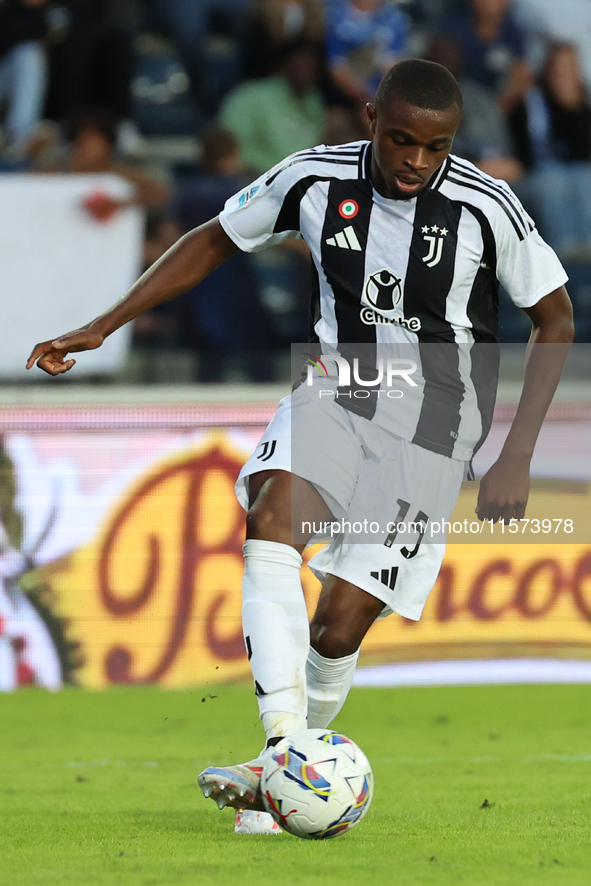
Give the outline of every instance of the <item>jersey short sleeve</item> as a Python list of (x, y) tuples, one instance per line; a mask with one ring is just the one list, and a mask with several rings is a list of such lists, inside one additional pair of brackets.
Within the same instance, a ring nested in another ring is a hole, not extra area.
[[(229, 237), (244, 252), (255, 252), (282, 242), (287, 238), (297, 236), (299, 232), (299, 216), (294, 218), (294, 213), (286, 213), (290, 191), (294, 184), (294, 175), (290, 173), (290, 166), (294, 159), (289, 157), (280, 164), (261, 176), (243, 190), (229, 198), (219, 216), (220, 224)], [(288, 226), (283, 222), (289, 214)]]
[(515, 304), (522, 308), (530, 307), (568, 281), (568, 276), (554, 251), (542, 238), (517, 198), (508, 187), (503, 185), (511, 203), (505, 203), (506, 209), (494, 212), (491, 220), (497, 248), (497, 277)]

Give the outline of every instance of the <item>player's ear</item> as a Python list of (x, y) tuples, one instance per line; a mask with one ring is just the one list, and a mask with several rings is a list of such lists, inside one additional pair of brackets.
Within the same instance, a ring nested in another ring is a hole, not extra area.
[(366, 112), (370, 130), (372, 135), (375, 135), (376, 124), (377, 120), (377, 113), (374, 105), (369, 102), (366, 105)]

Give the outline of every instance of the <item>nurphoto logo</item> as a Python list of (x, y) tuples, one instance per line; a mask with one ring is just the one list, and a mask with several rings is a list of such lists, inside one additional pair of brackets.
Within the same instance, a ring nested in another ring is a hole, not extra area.
[[(360, 373), (359, 358), (355, 357), (352, 361), (340, 355), (324, 355), (316, 356), (307, 354), (308, 359), (306, 367), (307, 373), (306, 382), (307, 386), (313, 386), (318, 377), (314, 373), (315, 368), (323, 378), (331, 378), (326, 364), (332, 362), (337, 368), (338, 388), (350, 388), (352, 383), (357, 387), (364, 388), (385, 388), (392, 389), (395, 380), (399, 384), (401, 379), (410, 387), (418, 387), (417, 382), (411, 377), (417, 370), (417, 363), (411, 359), (393, 358), (378, 358), (375, 369), (375, 377), (370, 379), (362, 378)], [(398, 399), (404, 395), (402, 391), (396, 390), (387, 390), (385, 395)], [(355, 391), (355, 395), (369, 396), (369, 391)], [(320, 391), (319, 396), (334, 394), (334, 391)]]

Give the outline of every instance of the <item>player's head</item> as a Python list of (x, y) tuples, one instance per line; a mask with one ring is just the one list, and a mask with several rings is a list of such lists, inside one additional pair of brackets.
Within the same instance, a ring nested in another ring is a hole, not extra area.
[(451, 150), (454, 136), (462, 118), (463, 100), (459, 85), (451, 73), (442, 65), (418, 59), (410, 59), (399, 63), (389, 70), (378, 87), (374, 102), (367, 105), (368, 118), (373, 138), (372, 174), (378, 190), (388, 197), (399, 199), (410, 199), (424, 189)]
[(66, 130), (67, 138), (71, 145), (70, 168), (75, 172), (95, 172), (102, 171), (103, 166), (110, 161), (117, 141), (117, 119), (111, 112), (104, 109), (91, 107), (83, 107), (75, 111), (67, 123)]

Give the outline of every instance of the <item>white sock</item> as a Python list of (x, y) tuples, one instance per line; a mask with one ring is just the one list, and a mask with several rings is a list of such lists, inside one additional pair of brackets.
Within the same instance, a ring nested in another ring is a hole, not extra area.
[(305, 668), (309, 649), (309, 623), (300, 575), (302, 559), (299, 553), (289, 545), (261, 540), (247, 540), (243, 548), (245, 563), (242, 612), (243, 631), (258, 700), (260, 716), (263, 722), (267, 739), (290, 734), (306, 724), (307, 705)]
[(359, 650), (348, 656), (336, 659), (325, 658), (310, 646), (306, 669), (308, 702), (308, 728), (327, 728), (343, 706), (352, 684), (357, 662), (359, 655)]

